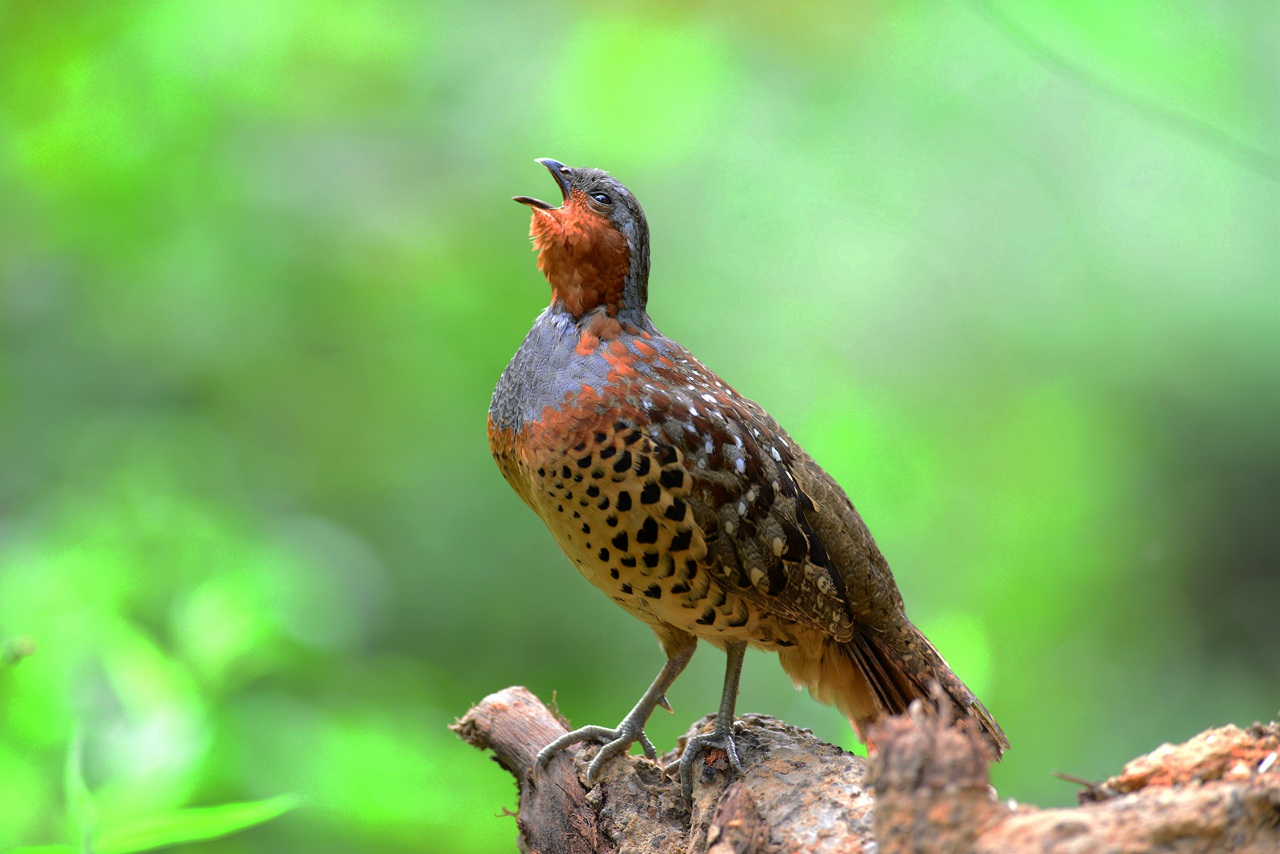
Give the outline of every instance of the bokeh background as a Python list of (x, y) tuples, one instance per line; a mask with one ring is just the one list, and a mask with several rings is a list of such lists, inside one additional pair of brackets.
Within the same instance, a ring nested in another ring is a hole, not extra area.
[[(993, 775), (1002, 796), (1053, 806), (1075, 800), (1054, 770), (1100, 780), (1133, 756), (1213, 725), (1273, 718), (1280, 702), (1280, 227), (1277, 14), (1274, 3), (1101, 2), (515, 3), (304, 0), (204, 2), (0, 3), (0, 847), (59, 842), (165, 810), (296, 794), (301, 806), (272, 823), (191, 849), (212, 852), (513, 851), (515, 792), (508, 776), (446, 727), (486, 693), (524, 683), (579, 723), (616, 723), (662, 660), (651, 633), (581, 580), (492, 466), (484, 431), (491, 388), (549, 293), (528, 249), (527, 212), (508, 197), (556, 194), (536, 156), (610, 169), (637, 193), (652, 222), (652, 314), (659, 326), (772, 413), (849, 491), (894, 567), (911, 614), (1003, 723), (1014, 747)], [(854, 739), (837, 712), (793, 691), (773, 657), (749, 656), (739, 710), (772, 713), (852, 749)], [(650, 729), (662, 749), (717, 703), (723, 655), (704, 647)], [(64, 768), (79, 755), (93, 816), (69, 803)]]

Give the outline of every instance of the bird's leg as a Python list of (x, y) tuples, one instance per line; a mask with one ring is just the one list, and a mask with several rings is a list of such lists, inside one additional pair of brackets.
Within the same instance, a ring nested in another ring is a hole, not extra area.
[(644, 726), (655, 708), (659, 706), (671, 710), (664, 695), (688, 663), (696, 647), (696, 638), (687, 634), (675, 645), (664, 644), (668, 657), (661, 671), (634, 707), (614, 729), (601, 726), (585, 726), (565, 734), (543, 748), (537, 755), (537, 763), (544, 767), (556, 753), (568, 746), (583, 741), (602, 741), (603, 745), (588, 767), (586, 781), (588, 786), (594, 785), (605, 762), (617, 755), (626, 751), (636, 742), (640, 742), (645, 756), (652, 760), (657, 758), (656, 750), (644, 731)]
[(692, 800), (692, 771), (694, 762), (699, 754), (709, 747), (717, 747), (724, 750), (731, 766), (739, 773), (743, 772), (733, 737), (735, 705), (746, 646), (745, 642), (726, 643), (727, 664), (721, 703), (712, 732), (695, 736), (688, 741), (679, 763), (679, 772), (684, 798)]

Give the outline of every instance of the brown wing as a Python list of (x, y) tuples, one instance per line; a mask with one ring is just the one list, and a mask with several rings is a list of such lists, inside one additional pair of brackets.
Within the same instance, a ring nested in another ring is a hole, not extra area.
[(873, 602), (897, 604), (898, 616), (902, 611), (901, 599), (886, 564), (860, 517), (836, 483), (755, 402), (736, 396), (720, 398), (701, 426), (682, 442), (692, 480), (688, 500), (707, 545), (706, 561), (717, 581), (761, 609), (821, 631), (837, 641), (849, 641), (857, 624), (876, 627), (884, 607), (874, 608)]

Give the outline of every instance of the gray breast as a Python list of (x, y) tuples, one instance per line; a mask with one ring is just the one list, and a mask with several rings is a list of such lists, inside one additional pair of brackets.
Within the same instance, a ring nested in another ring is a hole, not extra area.
[(539, 317), (504, 371), (494, 392), (489, 413), (496, 427), (519, 431), (527, 424), (537, 421), (544, 408), (562, 403), (567, 392), (576, 395), (586, 385), (602, 390), (610, 365), (597, 353), (585, 356), (575, 352), (582, 334), (571, 316), (548, 308)]

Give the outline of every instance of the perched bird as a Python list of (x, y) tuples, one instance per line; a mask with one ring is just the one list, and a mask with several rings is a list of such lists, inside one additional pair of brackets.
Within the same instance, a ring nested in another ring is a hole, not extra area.
[(541, 763), (568, 745), (588, 739), (605, 742), (587, 771), (590, 785), (604, 763), (638, 741), (649, 758), (657, 758), (644, 726), (689, 661), (699, 638), (727, 651), (727, 669), (714, 730), (690, 740), (679, 762), (683, 791), (691, 794), (693, 761), (706, 747), (721, 747), (734, 769), (742, 770), (733, 741), (734, 709), (746, 645), (777, 651), (785, 672), (820, 701), (835, 704), (864, 742), (868, 726), (882, 715), (903, 713), (914, 698), (929, 699), (935, 681), (958, 719), (973, 718), (998, 757), (1009, 744), (999, 726), (907, 616), (893, 576), (866, 526), (841, 488), (758, 404), (740, 394), (656, 328), (646, 312), (650, 251), (646, 218), (632, 194), (604, 171), (542, 159), (564, 196), (560, 207), (531, 197), (514, 197), (532, 209), (531, 235), (539, 268), (551, 284), (551, 300), (502, 374), (492, 399), (487, 425), (492, 453), (505, 479), (546, 524), (569, 559), (589, 581), (654, 630), (668, 659), (649, 688), (616, 728), (589, 726), (568, 733), (539, 752)]

